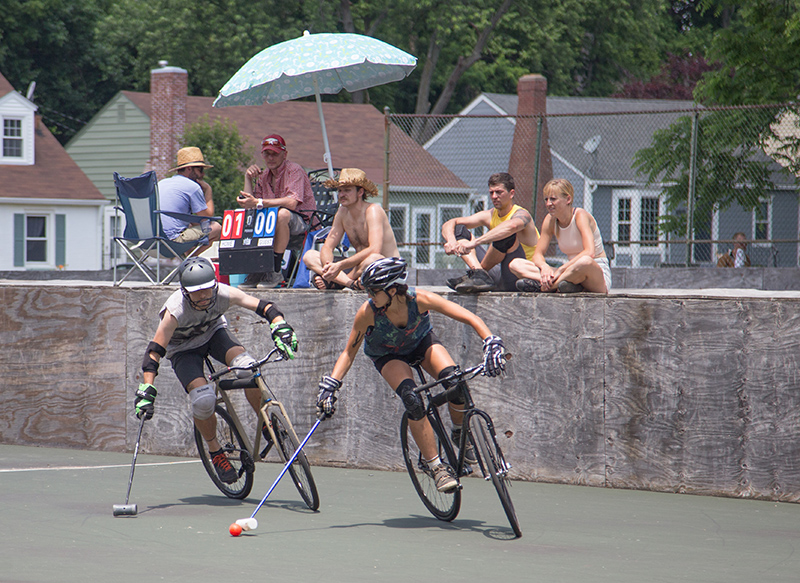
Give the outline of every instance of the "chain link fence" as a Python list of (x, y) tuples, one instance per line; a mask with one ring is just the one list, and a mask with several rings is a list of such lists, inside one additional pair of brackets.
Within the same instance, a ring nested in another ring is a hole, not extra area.
[(797, 104), (722, 108), (696, 108), (685, 102), (547, 97), (548, 116), (497, 115), (496, 110), (516, 111), (516, 103), (498, 109), (506, 96), (494, 95), (492, 114), (432, 116), (388, 114), (386, 129), (392, 135), (389, 162), (391, 176), (415, 177), (412, 188), (395, 178), (389, 186), (388, 207), (391, 223), (403, 255), (418, 269), (464, 268), (460, 259), (444, 255), (440, 227), (448, 219), (490, 208), (487, 180), (494, 172), (509, 172), (516, 178), (516, 202), (530, 210), (539, 226), (546, 212), (541, 201), (541, 188), (550, 178), (568, 178), (575, 188), (575, 205), (588, 209), (598, 222), (613, 267), (648, 267), (678, 265), (716, 266), (720, 256), (730, 251), (735, 235), (742, 233), (748, 244), (747, 251), (752, 266), (797, 267), (800, 263), (798, 186), (800, 127)]

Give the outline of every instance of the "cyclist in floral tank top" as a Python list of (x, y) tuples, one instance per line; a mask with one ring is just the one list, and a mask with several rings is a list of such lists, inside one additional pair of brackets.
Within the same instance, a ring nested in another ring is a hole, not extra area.
[[(422, 399), (414, 390), (416, 386), (411, 365), (418, 362), (431, 375), (437, 378), (449, 376), (455, 369), (455, 363), (432, 329), (428, 310), (435, 311), (472, 327), (483, 340), (485, 375), (497, 377), (504, 369), (504, 347), (501, 339), (493, 335), (481, 318), (459, 305), (429, 291), (409, 289), (406, 284), (407, 268), (405, 260), (398, 258), (385, 258), (372, 263), (362, 274), (361, 283), (370, 296), (357, 312), (347, 345), (339, 357), (331, 374), (323, 377), (320, 383), (317, 401), (318, 417), (331, 417), (335, 410), (336, 394), (363, 341), (365, 354), (371, 358), (376, 368), (401, 399), (409, 415), (409, 428), (428, 465), (434, 473), (438, 490), (445, 492), (450, 491), (458, 485), (451, 467), (439, 459), (434, 432), (425, 414)], [(463, 400), (456, 396), (449, 406), (449, 412), (454, 428), (460, 428), (463, 417)]]

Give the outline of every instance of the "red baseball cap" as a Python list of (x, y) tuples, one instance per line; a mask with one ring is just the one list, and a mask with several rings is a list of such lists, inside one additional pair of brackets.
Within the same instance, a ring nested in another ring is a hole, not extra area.
[(268, 150), (280, 153), (286, 150), (286, 145), (284, 139), (280, 135), (274, 134), (266, 137), (262, 140), (261, 149), (262, 152)]

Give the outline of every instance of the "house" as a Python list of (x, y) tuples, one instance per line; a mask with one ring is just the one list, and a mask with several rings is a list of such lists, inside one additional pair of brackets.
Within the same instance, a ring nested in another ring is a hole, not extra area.
[(0, 117), (3, 129), (0, 156), (0, 232), (5, 253), (0, 254), (0, 270), (97, 270), (102, 268), (102, 219), (108, 202), (50, 132), (36, 113), (38, 107), (29, 99), (22, 95), (0, 73)]
[[(258, 150), (263, 136), (276, 132), (286, 138), (289, 159), (309, 170), (325, 168), (323, 139), (315, 101), (294, 101), (256, 106), (212, 108), (213, 97), (187, 96), (188, 75), (184, 69), (162, 63), (162, 67), (151, 71), (151, 93), (122, 91), (113, 97), (66, 146), (66, 150), (108, 200), (116, 197), (111, 172), (116, 171), (125, 176), (135, 176), (154, 168), (159, 179), (165, 178), (172, 166), (185, 125), (197, 122), (202, 117), (227, 119), (236, 124), (254, 163), (264, 166)], [(404, 156), (393, 159), (389, 179), (389, 215), (398, 241), (418, 243), (439, 240), (438, 226), (448, 213), (465, 211), (474, 192), (433, 156), (401, 131), (390, 132), (390, 152), (404, 152)], [(334, 168), (357, 167), (362, 169), (383, 190), (385, 151), (385, 115), (371, 105), (336, 103), (322, 103)], [(402, 251), (411, 259), (415, 267), (431, 267), (433, 259), (426, 246), (406, 246)], [(436, 196), (437, 204), (414, 205), (421, 195), (424, 199)], [(114, 216), (111, 212), (106, 218), (107, 232), (112, 232)]]
[[(540, 169), (536, 200), (540, 201), (541, 186), (551, 177), (568, 178), (576, 189), (575, 204), (589, 210), (596, 218), (605, 241), (613, 243), (615, 254), (612, 267), (636, 267), (685, 262), (687, 247), (683, 244), (641, 244), (624, 242), (658, 240), (658, 218), (666, 212), (658, 185), (646, 186), (644, 177), (637, 174), (633, 162), (637, 151), (650, 147), (655, 131), (668, 127), (681, 117), (690, 116), (696, 107), (691, 101), (681, 101), (547, 96), (537, 108), (518, 111), (521, 95), (483, 93), (425, 142), (424, 147), (472, 188), (485, 188), (486, 178), (495, 171), (509, 171), (519, 180), (519, 175), (512, 169), (521, 123), (534, 118), (519, 117), (546, 114), (543, 136), (528, 131), (529, 146), (520, 159), (535, 160), (535, 140), (541, 136), (543, 160)], [(730, 239), (733, 233), (742, 230), (750, 239), (793, 240), (798, 238), (798, 215), (797, 190), (791, 177), (778, 171), (773, 162), (771, 178), (777, 189), (754, 211), (745, 211), (735, 204), (725, 210), (712, 212), (710, 224), (696, 230), (695, 237), (705, 239)], [(758, 255), (761, 265), (798, 265), (798, 248), (796, 243), (766, 243), (751, 245), (751, 255)], [(693, 263), (715, 264), (716, 254), (727, 249), (725, 245), (694, 244)], [(546, 96), (546, 80), (540, 76), (527, 81), (540, 85), (535, 89)], [(475, 143), (477, 135), (487, 146), (479, 149), (462, 147), (463, 143)], [(530, 164), (522, 169), (521, 176), (534, 175), (536, 170)], [(536, 209), (536, 222), (541, 225), (544, 209), (539, 205)]]

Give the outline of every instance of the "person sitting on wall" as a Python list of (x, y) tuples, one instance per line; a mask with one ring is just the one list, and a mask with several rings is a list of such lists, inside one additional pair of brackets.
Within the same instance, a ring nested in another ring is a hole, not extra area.
[[(445, 254), (460, 256), (468, 268), (466, 275), (448, 280), (447, 285), (458, 293), (476, 293), (496, 289), (497, 285), (488, 271), (500, 264), (500, 289), (504, 291), (515, 290), (516, 276), (507, 268), (514, 258), (531, 259), (538, 242), (539, 234), (529, 212), (514, 203), (515, 185), (513, 177), (507, 173), (496, 173), (488, 178), (489, 192), (494, 209), (481, 211), (470, 216), (451, 219), (445, 222), (442, 227)], [(473, 238), (468, 229), (483, 227), (490, 229), (480, 237)], [(480, 244), (490, 244), (483, 257), (479, 260), (477, 249)]]
[[(354, 168), (344, 168), (337, 179), (331, 179), (325, 182), (325, 187), (337, 189), (339, 205), (331, 228), (319, 252), (312, 248), (304, 254), (303, 260), (308, 269), (315, 274), (312, 278), (312, 284), (319, 290), (350, 288), (360, 289), (360, 277), (365, 268), (379, 259), (399, 256), (396, 240), (387, 216), (381, 205), (367, 201), (368, 196), (377, 196), (378, 190), (374, 183), (367, 178), (364, 171)], [(333, 253), (346, 234), (356, 253), (335, 262)]]
[(738, 232), (733, 235), (734, 244), (732, 249), (727, 253), (720, 255), (717, 263), (717, 267), (733, 267), (738, 268), (751, 266), (751, 262), (749, 257), (746, 253), (747, 248), (746, 235), (742, 232)]
[[(158, 186), (160, 210), (191, 214), (210, 217), (214, 216), (214, 204), (211, 187), (204, 179), (206, 169), (214, 167), (205, 161), (201, 149), (196, 147), (184, 147), (177, 152), (177, 166), (169, 171), (177, 173), (173, 176), (159, 181)], [(165, 235), (171, 240), (183, 243), (197, 240), (207, 235), (210, 244), (201, 247), (194, 255), (198, 255), (209, 248), (212, 242), (219, 240), (221, 235), (221, 225), (215, 221), (203, 220), (199, 223), (190, 223), (162, 214), (161, 219)]]
[[(611, 289), (611, 273), (608, 259), (605, 253), (601, 234), (594, 216), (584, 209), (573, 207), (574, 191), (572, 184), (566, 179), (555, 179), (548, 182), (543, 189), (544, 202), (548, 213), (543, 222), (541, 236), (532, 261), (524, 259), (514, 259), (510, 265), (510, 270), (520, 278), (516, 286), (521, 292), (552, 292), (571, 293), (584, 291), (606, 293)], [(554, 237), (557, 241), (559, 248), (567, 257), (567, 262), (555, 269), (547, 263), (543, 254)]]

